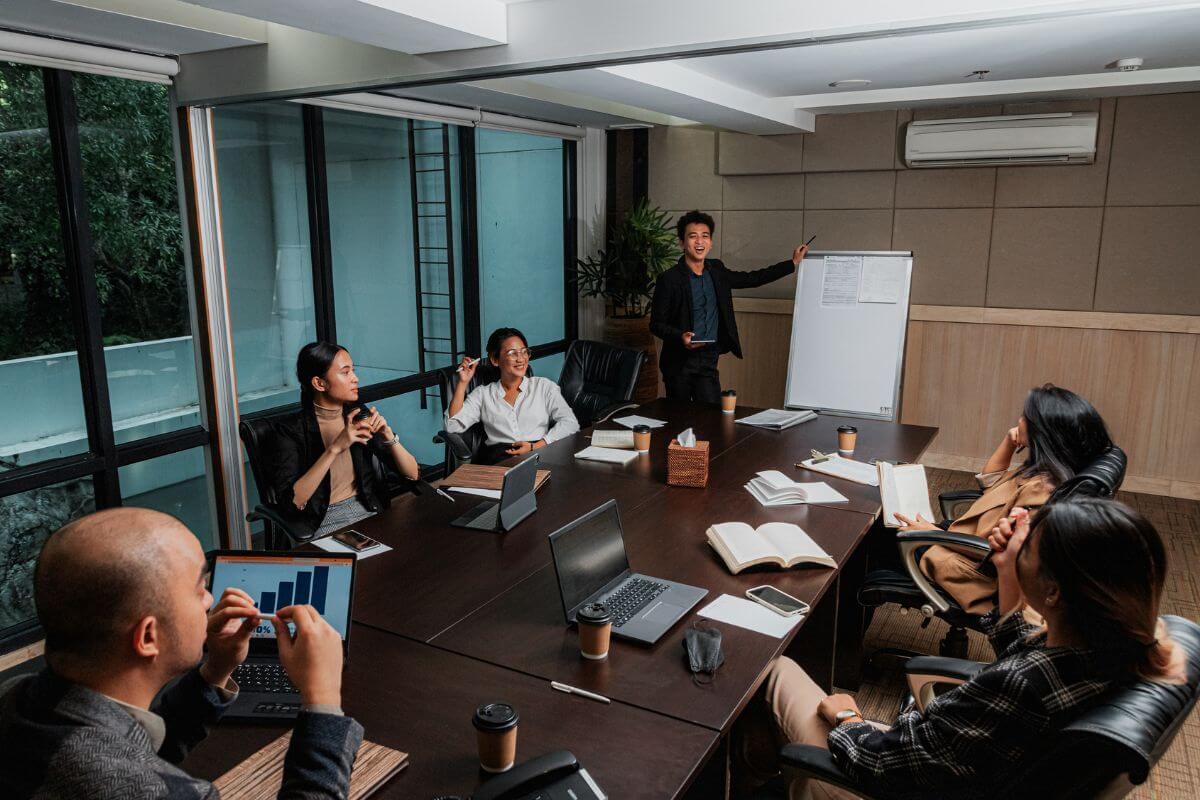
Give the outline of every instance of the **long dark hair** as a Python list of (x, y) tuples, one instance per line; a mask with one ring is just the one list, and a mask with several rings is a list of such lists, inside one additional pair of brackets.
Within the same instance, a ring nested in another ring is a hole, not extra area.
[(1028, 457), (1021, 469), (1021, 475), (1025, 477), (1040, 474), (1048, 476), (1055, 485), (1060, 485), (1093, 462), (1113, 444), (1102, 417), (1087, 400), (1068, 390), (1047, 383), (1030, 391), (1024, 404), (1023, 413), (1027, 428)]
[(325, 378), (339, 352), (342, 352), (345, 348), (333, 343), (318, 341), (306, 344), (299, 351), (296, 363), (296, 375), (300, 386), (302, 407), (307, 411), (312, 410), (315, 394), (311, 383), (314, 377)]
[(1169, 638), (1158, 616), (1167, 570), (1166, 548), (1153, 525), (1138, 512), (1115, 500), (1092, 497), (1072, 497), (1044, 505), (1035, 515), (1026, 548), (1036, 540), (1039, 576), (1058, 585), (1067, 624), (1089, 647), (1106, 651), (1117, 658), (1117, 667), (1150, 679), (1176, 681), (1183, 673), (1183, 654)]

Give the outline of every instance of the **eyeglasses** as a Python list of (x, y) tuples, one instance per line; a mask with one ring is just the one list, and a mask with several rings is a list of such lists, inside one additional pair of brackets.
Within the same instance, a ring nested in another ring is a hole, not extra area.
[(522, 348), (520, 349), (510, 349), (502, 352), (502, 356), (509, 360), (516, 360), (519, 358), (528, 358), (530, 355), (530, 350), (527, 348)]

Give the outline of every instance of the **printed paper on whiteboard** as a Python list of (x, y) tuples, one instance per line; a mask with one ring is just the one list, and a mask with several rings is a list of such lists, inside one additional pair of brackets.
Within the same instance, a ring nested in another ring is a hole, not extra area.
[(905, 275), (905, 264), (895, 258), (863, 257), (861, 284), (857, 301), (864, 303), (898, 303), (902, 297)]
[(863, 256), (825, 256), (821, 300), (821, 307), (852, 307), (857, 305), (863, 264)]

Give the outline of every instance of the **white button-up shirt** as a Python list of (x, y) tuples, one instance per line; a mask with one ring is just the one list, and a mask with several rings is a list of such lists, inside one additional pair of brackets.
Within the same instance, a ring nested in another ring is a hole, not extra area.
[(580, 426), (572, 410), (563, 397), (557, 384), (546, 378), (526, 375), (521, 382), (515, 404), (509, 405), (505, 400), (502, 382), (496, 381), (476, 388), (466, 397), (462, 409), (452, 417), (448, 418), (446, 430), (452, 433), (461, 433), (479, 421), (483, 422), (486, 434), (486, 443), (490, 445), (518, 442), (535, 442), (542, 439), (548, 444), (577, 432)]

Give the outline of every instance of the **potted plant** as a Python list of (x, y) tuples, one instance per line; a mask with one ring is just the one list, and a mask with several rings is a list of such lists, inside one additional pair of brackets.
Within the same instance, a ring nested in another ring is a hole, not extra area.
[(648, 318), (651, 297), (658, 277), (677, 262), (680, 252), (674, 228), (667, 213), (651, 206), (644, 198), (610, 230), (606, 247), (593, 256), (577, 261), (576, 280), (581, 293), (587, 297), (603, 297), (606, 304), (605, 340), (611, 343), (643, 350), (646, 354), (635, 392), (637, 402), (647, 402), (657, 397), (658, 377), (657, 353)]

